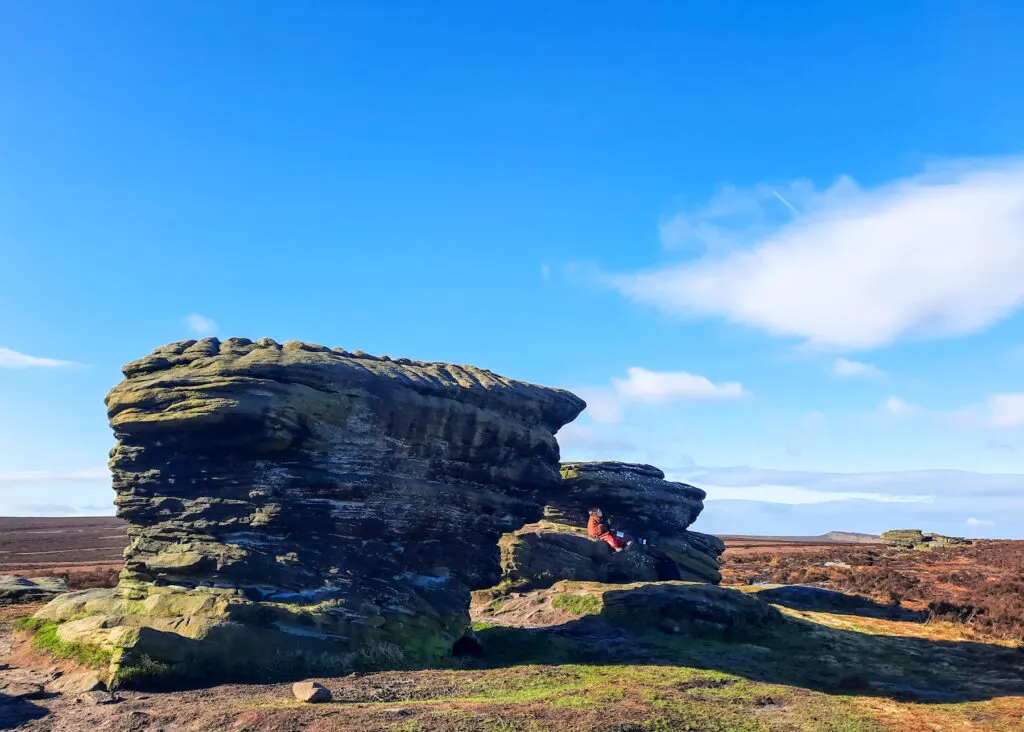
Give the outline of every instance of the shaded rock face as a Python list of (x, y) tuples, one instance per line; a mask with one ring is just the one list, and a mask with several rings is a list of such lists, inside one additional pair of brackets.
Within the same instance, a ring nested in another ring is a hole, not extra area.
[[(504, 580), (521, 586), (546, 587), (559, 580), (595, 581), (608, 583), (665, 580), (683, 580), (716, 583), (721, 580), (718, 559), (725, 545), (715, 537), (686, 530), (702, 511), (705, 494), (701, 489), (681, 483), (666, 481), (662, 471), (652, 466), (614, 462), (588, 463), (562, 463), (562, 488), (545, 506), (545, 522), (526, 527), (502, 539), (502, 563)], [(636, 543), (617, 554), (606, 543), (590, 540), (585, 531), (590, 507), (600, 507), (614, 529), (632, 537), (647, 539), (647, 544)]]
[(546, 588), (491, 600), (478, 592), (474, 604), (474, 617), (490, 624), (514, 627), (565, 627), (575, 621), (581, 631), (593, 629), (595, 625), (624, 626), (643, 632), (657, 631), (723, 640), (755, 640), (784, 624), (784, 618), (778, 610), (755, 595), (712, 585), (681, 582), (641, 582), (626, 584), (609, 584), (563, 581)]
[(560, 486), (556, 431), (586, 406), (573, 394), (514, 381), (477, 368), (372, 356), (296, 342), (203, 339), (171, 344), (124, 368), (125, 380), (107, 395), (108, 418), (118, 440), (110, 461), (119, 516), (130, 522), (125, 568), (101, 620), (88, 619), (88, 628), (61, 627), (61, 637), (83, 632), (91, 641), (115, 647), (115, 665), (128, 666), (144, 655), (182, 671), (212, 663), (253, 668), (252, 655), (277, 657), (278, 668), (290, 658), (351, 661), (353, 652), (434, 656), (447, 652), (468, 625), (469, 589), (493, 585), (499, 575), (498, 537), (540, 517), (543, 497)]
[(919, 548), (930, 548), (970, 544), (970, 540), (958, 537), (952, 537), (931, 533), (925, 533), (918, 529), (910, 529), (906, 530), (891, 530), (883, 533), (880, 538), (882, 542), (894, 548), (912, 549)]

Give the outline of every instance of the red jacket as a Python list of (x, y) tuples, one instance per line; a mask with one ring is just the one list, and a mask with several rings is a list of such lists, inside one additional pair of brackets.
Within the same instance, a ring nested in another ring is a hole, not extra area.
[(593, 538), (597, 538), (601, 536), (605, 533), (607, 533), (602, 521), (602, 519), (595, 515), (590, 515), (588, 523), (588, 535)]

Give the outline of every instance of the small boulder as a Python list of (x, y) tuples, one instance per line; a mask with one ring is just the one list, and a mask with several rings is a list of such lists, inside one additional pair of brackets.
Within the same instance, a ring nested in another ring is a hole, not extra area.
[(304, 682), (297, 682), (292, 685), (292, 692), (296, 699), (303, 702), (312, 703), (321, 703), (331, 701), (332, 696), (329, 690), (317, 682), (306, 681)]
[(53, 688), (57, 691), (70, 694), (79, 694), (96, 690), (104, 690), (104, 684), (100, 676), (96, 671), (90, 670), (60, 676), (53, 684)]
[(94, 690), (80, 694), (78, 698), (82, 702), (91, 706), (113, 704), (119, 702), (120, 698), (108, 691), (100, 690)]

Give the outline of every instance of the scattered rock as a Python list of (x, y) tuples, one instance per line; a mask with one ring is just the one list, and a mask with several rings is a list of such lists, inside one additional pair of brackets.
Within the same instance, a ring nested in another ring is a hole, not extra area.
[(304, 343), (211, 338), (172, 344), (124, 367), (125, 380), (107, 395), (108, 416), (117, 441), (110, 461), (119, 516), (130, 523), (124, 570), (117, 589), (64, 595), (43, 609), (37, 617), (64, 620), (85, 612), (91, 616), (61, 624), (60, 639), (123, 649), (122, 667), (137, 661), (174, 674), (242, 678), (258, 669), (283, 673), (313, 657), (331, 673), (359, 662), (444, 658), (469, 625), (469, 590), (491, 586), (500, 579), (499, 537), (542, 516), (542, 505), (562, 487), (554, 432), (581, 413), (585, 403), (569, 392), (518, 382), (475, 367), (375, 358)]
[(296, 699), (303, 702), (312, 703), (321, 703), (331, 701), (332, 696), (330, 691), (327, 688), (316, 682), (304, 681), (306, 682), (297, 682), (292, 685), (292, 692)]
[(110, 692), (103, 690), (93, 690), (80, 694), (77, 698), (82, 702), (90, 706), (113, 704), (121, 701), (121, 698)]
[(0, 604), (6, 604), (36, 602), (51, 599), (59, 594), (68, 592), (68, 587), (63, 579), (55, 577), (48, 577), (26, 578), (14, 575), (0, 575)]

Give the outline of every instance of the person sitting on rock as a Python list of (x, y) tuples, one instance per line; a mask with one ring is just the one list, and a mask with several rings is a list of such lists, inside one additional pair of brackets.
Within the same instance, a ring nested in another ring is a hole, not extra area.
[(588, 527), (588, 534), (591, 538), (605, 541), (615, 551), (621, 551), (628, 544), (623, 539), (613, 534), (603, 518), (603, 514), (600, 508), (590, 508), (589, 514)]

